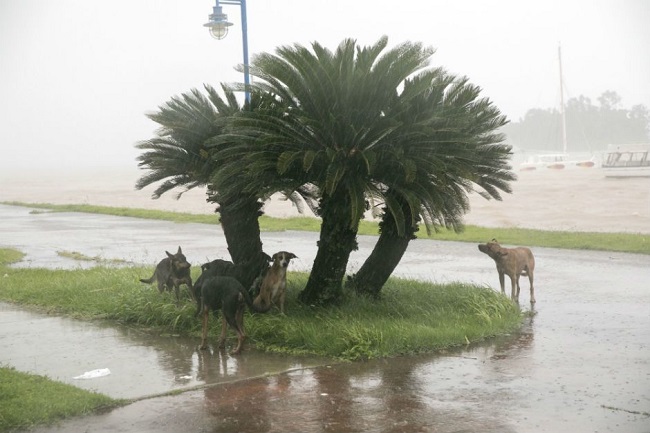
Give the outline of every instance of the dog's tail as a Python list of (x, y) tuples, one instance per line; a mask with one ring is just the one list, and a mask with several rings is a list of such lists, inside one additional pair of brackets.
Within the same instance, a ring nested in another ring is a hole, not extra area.
[(155, 278), (155, 273), (154, 273), (151, 278), (147, 279), (139, 279), (139, 281), (145, 283), (150, 284), (154, 282)]

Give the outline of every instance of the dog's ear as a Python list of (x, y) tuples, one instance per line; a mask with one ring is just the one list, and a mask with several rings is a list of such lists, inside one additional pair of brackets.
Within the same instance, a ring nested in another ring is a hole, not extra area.
[(178, 249), (177, 254), (182, 254), (181, 246), (179, 246)]
[(288, 259), (293, 259), (298, 257), (294, 254), (290, 252), (287, 252), (287, 255)]
[(491, 241), (491, 242), (496, 243), (498, 243), (497, 239), (495, 238), (494, 237)]
[(166, 255), (171, 259), (175, 258), (174, 257), (174, 255), (173, 255), (167, 251), (165, 251)]

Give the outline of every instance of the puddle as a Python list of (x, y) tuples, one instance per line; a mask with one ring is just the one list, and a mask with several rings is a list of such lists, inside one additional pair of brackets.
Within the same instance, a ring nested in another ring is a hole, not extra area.
[[(283, 372), (322, 364), (327, 362), (320, 358), (290, 358), (251, 350), (246, 352), (246, 356), (232, 357), (224, 351), (214, 350), (198, 350), (199, 340), (185, 337), (159, 336), (140, 330), (116, 325), (82, 321), (19, 310), (8, 304), (0, 303), (0, 364), (13, 366), (19, 370), (45, 375), (53, 379), (85, 389), (99, 392), (115, 398), (126, 398), (133, 399), (212, 384), (235, 381), (258, 376)], [(86, 372), (97, 369), (110, 369), (109, 375), (86, 380), (74, 379)]]

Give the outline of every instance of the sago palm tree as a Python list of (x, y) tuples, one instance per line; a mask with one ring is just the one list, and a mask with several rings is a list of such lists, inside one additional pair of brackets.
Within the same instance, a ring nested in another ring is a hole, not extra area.
[(174, 189), (179, 190), (177, 197), (181, 196), (185, 191), (197, 187), (208, 187), (208, 196), (207, 201), (215, 203), (220, 214), (220, 219), (231, 257), (235, 263), (241, 263), (258, 257), (262, 252), (258, 219), (261, 213), (262, 204), (255, 195), (240, 194), (224, 200), (211, 186), (211, 176), (218, 168), (221, 162), (213, 157), (217, 148), (209, 148), (205, 145), (210, 139), (223, 133), (226, 120), (231, 116), (243, 110), (251, 109), (258, 101), (256, 97), (251, 99), (251, 104), (241, 107), (231, 89), (222, 84), (225, 100), (210, 85), (204, 85), (207, 96), (195, 89), (180, 96), (172, 97), (170, 101), (159, 107), (158, 111), (147, 115), (152, 120), (160, 125), (155, 137), (138, 143), (136, 147), (144, 151), (137, 159), (139, 167), (149, 171), (137, 181), (136, 188), (140, 189), (159, 182), (153, 194), (154, 199)]
[[(439, 69), (425, 69), (433, 50), (408, 42), (387, 50), (387, 38), (381, 38), (375, 45), (361, 48), (352, 40), (345, 40), (333, 52), (313, 42), (311, 50), (300, 45), (279, 48), (275, 54), (260, 54), (253, 60), (250, 71), (257, 79), (254, 88), (263, 95), (264, 101), (256, 111), (243, 111), (232, 117), (226, 134), (214, 138), (213, 144), (218, 147), (217, 158), (224, 161), (213, 179), (216, 188), (226, 197), (248, 194), (267, 195), (275, 191), (283, 191), (288, 194), (313, 194), (319, 197), (317, 213), (322, 219), (318, 249), (309, 280), (300, 297), (307, 304), (321, 304), (338, 301), (350, 253), (357, 247), (356, 236), (359, 222), (370, 203), (384, 202), (381, 243), (402, 241), (399, 257), (388, 269), (390, 274), (422, 219), (429, 228), (439, 225), (459, 229), (467, 206), (467, 192), (479, 184), (489, 196), (498, 197), (497, 189), (508, 190), (507, 181), (513, 178), (506, 164), (509, 148), (498, 145), (501, 138), (492, 132), (506, 121), (487, 100), (477, 100), (478, 88)], [(355, 286), (362, 292), (375, 290), (375, 281), (367, 282), (362, 274), (357, 276)], [(241, 182), (231, 182), (238, 175)]]
[[(348, 284), (359, 292), (377, 297), (381, 289), (401, 259), (410, 241), (416, 237), (420, 222), (424, 222), (427, 232), (443, 227), (457, 231), (462, 230), (462, 218), (468, 209), (467, 193), (477, 191), (486, 198), (502, 199), (498, 190), (510, 192), (509, 181), (516, 179), (509, 169), (510, 147), (499, 144), (504, 138), (495, 131), (506, 123), (505, 117), (486, 99), (478, 99), (480, 89), (468, 83), (467, 78), (458, 78), (439, 69), (433, 69), (406, 81), (398, 103), (386, 113), (400, 122), (400, 126), (394, 135), (398, 155), (383, 160), (374, 180), (384, 186), (384, 210), (380, 223), (380, 236), (371, 254), (357, 273), (349, 278)], [(394, 176), (402, 170), (402, 175)]]
[[(334, 53), (314, 42), (311, 51), (299, 45), (279, 48), (276, 55), (266, 53), (256, 56), (250, 68), (251, 74), (259, 78), (254, 86), (265, 98), (264, 108), (253, 112), (241, 112), (231, 123), (231, 134), (217, 137), (216, 146), (230, 140), (240, 144), (223, 148), (218, 157), (230, 162), (217, 171), (214, 180), (216, 188), (226, 196), (235, 196), (243, 191), (256, 194), (278, 190), (294, 193), (306, 190), (319, 196), (317, 211), (322, 220), (318, 251), (307, 285), (300, 298), (307, 303), (326, 303), (340, 299), (342, 281), (350, 253), (356, 248), (357, 227), (366, 207), (366, 192), (376, 189), (369, 175), (373, 147), (397, 125), (383, 114), (397, 94), (397, 88), (408, 76), (425, 65), (430, 52), (419, 45), (407, 43), (386, 52), (380, 57), (388, 42), (385, 37), (372, 47), (358, 48), (355, 41), (345, 40)], [(238, 174), (242, 184), (234, 188), (230, 179)]]

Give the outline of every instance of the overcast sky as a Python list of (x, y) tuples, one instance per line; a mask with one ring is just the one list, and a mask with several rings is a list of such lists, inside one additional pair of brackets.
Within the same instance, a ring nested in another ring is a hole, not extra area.
[[(233, 24), (226, 40), (213, 40), (204, 26), (215, 0), (0, 0), (0, 170), (116, 166), (135, 166), (135, 142), (152, 137), (157, 125), (144, 117), (172, 96), (209, 83), (241, 81), (241, 75), (232, 68), (243, 60), (239, 6), (223, 5)], [(248, 0), (248, 29), (250, 54), (274, 50), (276, 46), (316, 41), (333, 49), (345, 38), (356, 38), (361, 45), (373, 44), (381, 35), (388, 35), (390, 46), (410, 39), (437, 48), (431, 63), (467, 77), (514, 122), (530, 108), (551, 108), (559, 105), (558, 47), (561, 43), (567, 97), (587, 96), (594, 102), (605, 90), (614, 90), (621, 96), (624, 109), (639, 104), (650, 105), (650, 0), (493, 0), (421, 0), (399, 1), (369, 0)]]

